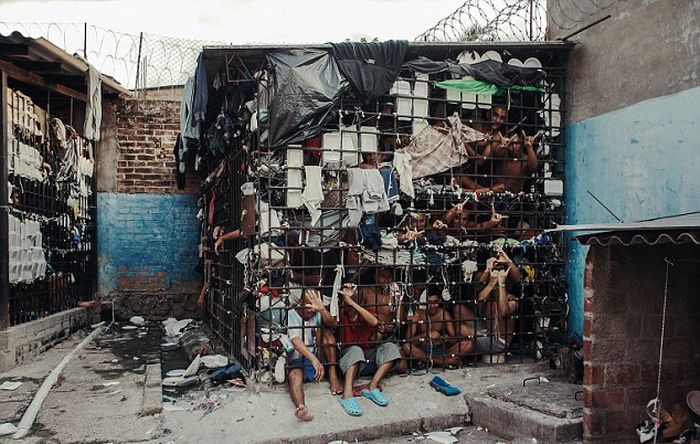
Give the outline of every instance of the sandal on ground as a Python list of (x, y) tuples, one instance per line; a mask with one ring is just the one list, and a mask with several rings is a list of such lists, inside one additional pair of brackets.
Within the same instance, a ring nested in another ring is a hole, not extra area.
[(366, 390), (362, 390), (362, 396), (373, 401), (376, 404), (383, 407), (389, 405), (389, 398), (385, 395), (377, 388), (370, 391)]
[(431, 379), (430, 384), (434, 389), (442, 393), (447, 396), (452, 396), (457, 395), (461, 393), (460, 389), (451, 385), (445, 380), (438, 376), (436, 376)]
[(357, 401), (354, 397), (349, 398), (344, 400), (342, 396), (338, 398), (341, 405), (345, 412), (352, 416), (360, 416), (364, 413), (361, 405)]

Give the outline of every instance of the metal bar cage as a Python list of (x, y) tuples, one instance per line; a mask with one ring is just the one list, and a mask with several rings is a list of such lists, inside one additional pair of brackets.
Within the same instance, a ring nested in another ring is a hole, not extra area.
[(22, 82), (9, 81), (2, 112), (6, 113), (8, 125), (4, 141), (8, 161), (2, 167), (8, 170), (7, 191), (9, 196), (7, 215), (8, 221), (6, 236), (9, 255), (5, 278), (8, 282), (8, 325), (13, 326), (76, 307), (78, 301), (93, 299), (97, 284), (96, 261), (96, 199), (94, 173), (94, 150), (93, 143), (79, 136), (72, 124), (82, 118), (72, 99), (31, 88), (26, 88)]
[[(262, 100), (274, 85), (273, 70), (264, 67), (250, 78), (241, 59), (229, 58), (225, 73), (240, 72), (223, 90), (222, 109), (199, 152), (206, 157), (219, 142), (226, 156), (210, 156), (210, 173), (203, 185), (204, 224), (202, 233), (207, 293), (206, 320), (226, 348), (261, 381), (280, 381), (280, 365), (294, 365), (294, 353), (287, 354), (291, 317), (302, 320), (296, 335), (316, 347), (318, 355), (331, 371), (349, 345), (371, 348), (390, 340), (399, 346), (403, 360), (397, 371), (414, 371), (431, 367), (446, 369), (488, 363), (548, 358), (564, 341), (568, 311), (564, 269), (566, 251), (563, 238), (542, 231), (564, 221), (564, 139), (561, 127), (566, 76), (562, 65), (541, 67), (548, 75), (542, 91), (508, 91), (501, 97), (437, 88), (434, 83), (449, 79), (449, 73), (421, 74), (404, 67), (390, 92), (365, 104), (351, 92), (345, 93), (319, 135), (281, 147), (270, 147), (267, 139), (271, 121), (264, 116)], [(411, 149), (427, 133), (445, 135), (439, 143), (453, 143), (459, 124), (479, 131), (486, 139), (472, 142), (448, 168), (412, 180), (414, 198), (407, 196), (396, 155)], [(383, 184), (389, 206), (373, 212), (362, 211), (348, 227), (348, 215), (368, 187), (357, 188), (356, 176), (360, 170), (379, 170)], [(379, 319), (371, 336), (364, 336), (356, 321), (347, 322), (345, 303), (337, 290), (348, 283), (356, 285), (355, 300)], [(311, 290), (318, 290), (327, 309), (333, 311), (339, 325), (318, 325), (309, 309)], [(530, 149), (524, 137), (538, 135)], [(323, 190), (321, 196), (311, 194), (310, 187)], [(254, 80), (254, 87), (241, 88), (242, 83)], [(527, 161), (534, 154), (534, 166)]]

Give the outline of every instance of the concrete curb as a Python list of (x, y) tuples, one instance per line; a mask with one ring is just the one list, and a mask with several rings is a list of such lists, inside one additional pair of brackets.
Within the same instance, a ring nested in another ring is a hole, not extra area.
[(383, 438), (390, 436), (398, 436), (408, 434), (415, 431), (435, 430), (458, 426), (465, 426), (469, 420), (469, 412), (462, 414), (440, 414), (419, 418), (403, 420), (385, 424), (374, 425), (358, 428), (333, 432), (288, 438), (277, 438), (258, 441), (247, 441), (251, 444), (275, 444), (279, 443), (292, 444), (327, 444), (332, 441), (339, 440), (350, 442), (365, 441)]
[(162, 412), (162, 391), (161, 368), (160, 362), (156, 364), (148, 364), (146, 367), (142, 406), (140, 414), (142, 416), (147, 416), (157, 414)]
[(472, 413), (472, 423), (486, 427), (491, 433), (511, 439), (536, 438), (539, 442), (552, 443), (557, 443), (573, 441), (582, 437), (583, 425), (582, 418), (572, 419), (558, 418), (520, 407), (514, 404), (485, 396), (466, 394), (465, 399)]

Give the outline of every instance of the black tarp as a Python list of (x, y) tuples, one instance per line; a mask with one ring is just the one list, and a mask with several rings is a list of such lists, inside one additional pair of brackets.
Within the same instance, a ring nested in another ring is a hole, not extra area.
[(270, 122), (269, 139), (271, 148), (301, 141), (319, 133), (321, 128), (326, 123), (347, 85), (347, 81), (343, 78), (333, 57), (327, 52), (315, 50), (289, 50), (291, 51), (271, 53), (267, 55), (268, 62), (274, 67), (275, 78), (273, 94), (269, 109)]
[(404, 64), (405, 67), (418, 72), (432, 74), (448, 71), (455, 77), (471, 76), (475, 79), (503, 88), (510, 87), (514, 85), (523, 86), (539, 86), (538, 83), (546, 77), (546, 73), (542, 70), (537, 68), (521, 67), (512, 65), (494, 60), (487, 60), (472, 64), (460, 63), (459, 64), (447, 61), (434, 61), (422, 56)]
[(523, 86), (538, 86), (539, 82), (545, 79), (546, 74), (542, 69), (523, 67), (519, 67), (495, 60), (485, 60), (474, 64), (461, 64), (467, 74), (479, 80), (504, 88), (514, 85)]
[(407, 41), (390, 40), (385, 42), (375, 42), (361, 43), (355, 42), (331, 43), (334, 56), (343, 75), (347, 78), (361, 101), (367, 102), (383, 95), (389, 90), (398, 76), (403, 64), (408, 45)]

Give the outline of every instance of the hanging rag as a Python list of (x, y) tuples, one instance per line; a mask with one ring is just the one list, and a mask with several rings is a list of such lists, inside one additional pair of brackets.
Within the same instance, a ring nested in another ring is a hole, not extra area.
[(330, 306), (330, 314), (339, 320), (339, 307), (338, 294), (340, 291), (342, 285), (342, 281), (345, 276), (345, 270), (343, 264), (343, 257), (341, 254), (341, 264), (336, 265), (335, 272), (335, 276), (333, 284)]
[(443, 172), (466, 163), (475, 154), (467, 144), (478, 141), (485, 140), (485, 135), (463, 124), (458, 114), (456, 113), (448, 118), (449, 128), (442, 128), (431, 126), (425, 128), (413, 138), (409, 144), (398, 152), (406, 153), (411, 156), (410, 161), (414, 180)]
[(364, 181), (362, 171), (364, 170), (357, 168), (351, 168), (347, 170), (348, 174), (348, 191), (346, 205), (349, 217), (348, 226), (354, 228), (359, 226), (363, 214), (362, 205), (362, 196)]
[(305, 169), (306, 185), (302, 193), (301, 198), (308, 211), (311, 216), (311, 226), (315, 226), (321, 215), (321, 204), (323, 200), (322, 178), (321, 177), (322, 170), (320, 166), (307, 165), (303, 168)]
[(83, 137), (89, 140), (99, 141), (101, 136), (100, 131), (102, 116), (102, 84), (100, 72), (90, 63), (86, 76), (87, 78), (87, 96), (84, 125), (83, 130)]
[(405, 152), (397, 151), (394, 153), (393, 166), (397, 173), (399, 178), (399, 186), (401, 191), (412, 199), (415, 198), (415, 192), (413, 184), (413, 174), (410, 163), (411, 159), (411, 155)]

